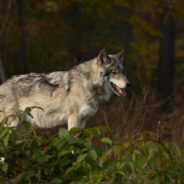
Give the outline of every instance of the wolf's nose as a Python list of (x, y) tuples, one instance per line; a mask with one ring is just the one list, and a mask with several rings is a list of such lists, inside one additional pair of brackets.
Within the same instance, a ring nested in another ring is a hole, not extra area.
[(130, 87), (130, 83), (129, 81), (126, 85), (126, 87)]

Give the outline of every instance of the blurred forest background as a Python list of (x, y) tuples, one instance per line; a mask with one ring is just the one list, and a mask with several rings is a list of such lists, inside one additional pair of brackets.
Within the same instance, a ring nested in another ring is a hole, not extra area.
[(81, 62), (95, 57), (99, 51), (104, 48), (110, 53), (117, 53), (124, 47), (125, 53), (125, 64), (132, 86), (129, 92), (129, 98), (125, 98), (121, 99), (114, 97), (112, 104), (104, 107), (92, 121), (91, 126), (95, 124), (103, 124), (113, 126), (120, 132), (118, 136), (127, 136), (140, 130), (145, 129), (156, 131), (162, 136), (171, 138), (184, 144), (184, 81), (184, 0), (80, 0), (0, 0), (0, 74), (1, 82), (14, 75), (32, 72), (48, 72), (60, 70), (66, 70)]

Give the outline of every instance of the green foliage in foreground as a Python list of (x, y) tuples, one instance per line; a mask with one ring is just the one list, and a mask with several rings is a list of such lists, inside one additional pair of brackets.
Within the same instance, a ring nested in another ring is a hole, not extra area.
[(31, 128), (29, 128), (29, 134), (19, 135), (16, 130), (0, 127), (0, 155), (1, 159), (0, 164), (0, 183), (16, 183), (53, 184), (61, 183), (84, 184), (135, 184), (144, 184), (142, 183), (155, 184), (159, 183), (167, 184), (171, 183), (180, 184), (184, 183), (184, 160), (178, 147), (172, 143), (164, 142), (156, 143), (150, 139), (149, 133), (144, 133), (138, 137), (127, 142), (123, 143), (111, 139), (105, 136), (106, 128), (95, 128), (82, 130), (78, 129), (73, 129), (69, 132), (65, 129), (60, 129), (57, 135), (47, 137), (39, 135)]

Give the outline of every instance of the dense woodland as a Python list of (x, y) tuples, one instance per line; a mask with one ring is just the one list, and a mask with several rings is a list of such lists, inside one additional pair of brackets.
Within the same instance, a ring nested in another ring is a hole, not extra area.
[(128, 0), (100, 1), (96, 0), (90, 1), (78, 0), (74, 1), (56, 0), (25, 1), (23, 0), (1, 0), (0, 9), (0, 64), (1, 82), (14, 75), (31, 72), (49, 72), (59, 70), (66, 70), (79, 63), (92, 58), (96, 56), (100, 49), (105, 48), (110, 53), (115, 53), (124, 47), (125, 53), (125, 59), (124, 63), (127, 69), (128, 75), (132, 85), (130, 93), (142, 95), (149, 90), (156, 98), (162, 102), (162, 109), (173, 112), (173, 109), (183, 107), (183, 96), (184, 92), (183, 85), (183, 78), (184, 66), (183, 62), (184, 54), (183, 30), (184, 4), (183, 0), (167, 0), (147, 1), (143, 0), (137, 1)]
[(1, 0), (0, 9), (0, 60), (1, 82), (13, 75), (32, 72), (48, 72), (60, 70), (66, 70), (79, 63), (92, 58), (96, 56), (100, 49), (105, 48), (110, 53), (115, 53), (124, 47), (125, 53), (125, 59), (124, 63), (127, 69), (128, 75), (132, 85), (130, 93), (142, 95), (149, 90), (162, 102), (162, 109), (168, 111), (172, 112), (175, 107), (182, 108), (184, 91), (183, 86), (183, 78), (184, 67), (183, 60), (184, 56), (183, 51), (184, 44), (183, 39), (183, 33), (184, 27), (183, 23), (184, 11), (184, 3), (180, 0), (167, 0), (147, 1), (143, 0), (137, 1), (128, 0), (102, 1), (95, 0), (91, 1), (78, 0), (74, 1), (56, 0), (50, 0), (30, 1), (19, 0), (15, 1), (11, 0)]
[[(14, 75), (32, 72), (38, 72), (45, 73), (60, 70), (68, 70), (73, 66), (96, 56), (99, 51), (104, 48), (110, 53), (116, 53), (123, 48), (125, 53), (125, 58), (124, 65), (126, 66), (128, 78), (131, 82), (131, 86), (128, 90), (128, 98), (122, 98), (114, 97), (110, 103), (102, 108), (98, 114), (89, 122), (88, 126), (91, 127), (98, 125), (110, 127), (114, 130), (113, 137), (110, 132), (109, 135), (121, 142), (146, 130), (152, 131), (155, 136), (154, 141), (158, 142), (164, 140), (173, 141), (183, 147), (184, 143), (184, 66), (184, 0), (87, 0), (0, 0), (0, 79), (1, 83)], [(168, 183), (179, 183), (179, 180), (174, 180), (170, 179)], [(96, 155), (93, 151), (91, 158), (93, 160)], [(131, 179), (127, 178), (127, 182), (131, 183)], [(131, 177), (136, 178), (133, 172)], [(94, 178), (93, 182), (98, 182)], [(165, 162), (172, 159), (168, 158)], [(112, 144), (107, 141), (106, 144)], [(167, 180), (163, 180), (163, 184)]]

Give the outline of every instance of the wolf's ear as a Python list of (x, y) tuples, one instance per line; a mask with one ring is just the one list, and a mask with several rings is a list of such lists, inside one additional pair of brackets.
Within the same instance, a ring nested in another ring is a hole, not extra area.
[(116, 55), (122, 63), (124, 59), (124, 49), (123, 49), (118, 53)]
[(111, 61), (105, 49), (102, 49), (99, 53), (97, 57), (97, 63), (101, 65), (106, 64), (110, 64)]

